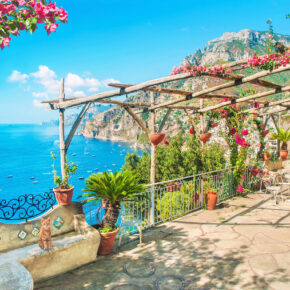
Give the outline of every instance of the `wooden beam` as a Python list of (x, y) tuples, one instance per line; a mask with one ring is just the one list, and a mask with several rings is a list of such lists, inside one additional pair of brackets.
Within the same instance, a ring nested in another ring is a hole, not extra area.
[[(149, 87), (145, 90), (147, 91), (159, 93), (168, 94), (186, 95), (190, 95), (193, 93), (189, 91), (178, 90), (169, 88), (163, 88), (160, 86), (151, 86), (153, 87)], [(133, 84), (129, 84), (111, 83), (107, 85), (109, 86), (119, 88), (126, 88), (134, 86)]]
[(213, 106), (207, 107), (203, 109), (198, 110), (197, 112), (202, 113), (220, 108), (225, 106), (230, 105), (234, 103), (240, 103), (264, 97), (275, 94), (283, 92), (290, 91), (290, 86), (285, 86), (287, 87), (283, 87), (280, 89), (274, 89), (264, 92), (248, 96), (241, 98), (238, 99), (233, 102), (234, 101), (229, 101), (218, 104)]
[(111, 97), (124, 95), (142, 90), (146, 90), (148, 88), (152, 86), (170, 82), (188, 78), (192, 77), (193, 76), (189, 73), (181, 73), (183, 74), (173, 75), (157, 79), (144, 82), (127, 88), (104, 92), (92, 95), (92, 96), (80, 98), (62, 102), (51, 104), (50, 109), (54, 109), (52, 110), (63, 108), (67, 108), (77, 106), (84, 104), (88, 102), (95, 102), (104, 99), (111, 98)]
[[(59, 144), (60, 150), (60, 159), (61, 171), (62, 179), (64, 180), (66, 176), (65, 166), (66, 158), (65, 136), (64, 121), (64, 109), (62, 108), (60, 109), (59, 110), (59, 130), (60, 146)], [(64, 80), (62, 77), (60, 85), (60, 97), (59, 95), (60, 102), (63, 102), (65, 98), (64, 89)]]
[[(154, 86), (154, 87), (147, 88), (146, 91), (150, 91), (159, 93), (170, 94), (174, 94), (188, 96), (192, 95), (192, 92), (180, 90), (164, 88)], [(226, 98), (233, 99), (237, 98), (237, 96), (221, 94), (207, 94), (200, 97), (201, 98), (209, 98), (207, 99), (216, 98)], [(118, 88), (126, 88), (134, 85), (132, 84), (123, 84), (117, 83), (115, 84), (107, 84), (110, 86)]]
[(283, 107), (281, 108), (277, 110), (278, 109), (274, 110), (271, 110), (271, 111), (259, 114), (259, 116), (271, 115), (274, 114), (289, 110), (290, 108), (286, 107)]
[(89, 108), (91, 104), (92, 103), (89, 103), (85, 104), (82, 110), (75, 121), (66, 139), (65, 144), (65, 152), (67, 153), (68, 150), (73, 137), (77, 129), (83, 118), (85, 114)]
[(148, 136), (150, 133), (148, 129), (147, 130), (146, 126), (140, 118), (133, 112), (131, 108), (127, 107), (124, 107), (124, 108), (133, 118), (143, 130)]
[[(257, 79), (249, 81), (249, 83), (260, 86), (270, 88), (280, 88), (281, 86), (277, 84), (264, 80), (260, 79)], [(213, 75), (208, 73), (207, 76), (221, 79), (228, 80), (232, 80), (232, 81), (240, 79), (246, 76), (240, 74), (236, 74), (220, 75), (221, 74)]]
[(164, 126), (172, 110), (170, 109), (168, 109), (164, 117), (163, 118), (159, 128), (157, 132), (157, 133), (161, 133)]
[(268, 71), (262, 71), (250, 76), (245, 77), (234, 81), (230, 81), (226, 83), (209, 88), (206, 89), (199, 92), (193, 93), (191, 97), (186, 96), (178, 99), (165, 102), (161, 104), (155, 105), (149, 109), (154, 109), (161, 108), (167, 105), (171, 105), (189, 100), (193, 98), (196, 98), (201, 96), (207, 94), (223, 89), (243, 84), (250, 82), (250, 81), (258, 79), (267, 76), (286, 71), (290, 69), (290, 65), (288, 65), (284, 67), (283, 66), (277, 69), (271, 71), (267, 70)]

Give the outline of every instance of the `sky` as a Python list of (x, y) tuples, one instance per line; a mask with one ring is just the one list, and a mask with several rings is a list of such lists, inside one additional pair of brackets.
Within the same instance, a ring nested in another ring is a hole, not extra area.
[[(266, 20), (272, 18), (275, 33), (290, 34), (290, 21), (285, 19), (285, 15), (290, 12), (289, 0), (256, 0), (252, 1), (244, 0), (179, 0), (158, 0), (56, 0), (57, 5), (68, 11), (68, 24), (60, 24), (56, 32), (48, 36), (42, 25), (34, 34), (22, 32), (21, 37), (13, 38), (10, 43), (10, 47), (0, 51), (0, 123), (37, 123), (57, 119), (57, 112), (47, 110), (40, 104), (41, 100), (58, 98), (60, 78), (65, 78), (66, 97), (75, 96), (88, 96), (110, 89), (106, 86), (110, 82), (137, 83), (169, 75), (174, 66), (178, 66), (186, 56), (194, 53), (196, 49), (204, 47), (208, 41), (221, 36), (225, 32), (237, 32), (243, 29), (251, 29), (261, 31), (267, 30)], [(75, 111), (67, 110), (68, 114)]]

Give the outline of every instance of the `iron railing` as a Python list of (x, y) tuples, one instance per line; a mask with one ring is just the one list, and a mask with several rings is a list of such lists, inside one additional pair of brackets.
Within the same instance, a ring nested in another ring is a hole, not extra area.
[(28, 195), (22, 195), (14, 199), (6, 200), (0, 200), (0, 222), (3, 221), (27, 221), (36, 217), (40, 216), (52, 208), (56, 203), (55, 194), (51, 191), (43, 194), (35, 195), (30, 194)]
[[(147, 198), (144, 197), (144, 193), (137, 194), (135, 201), (126, 200), (122, 202), (122, 210), (117, 225), (125, 227), (128, 232), (136, 232), (139, 227), (146, 228), (150, 226), (177, 218), (198, 209), (200, 209), (206, 206), (204, 191), (207, 189), (215, 190), (218, 194), (218, 202), (220, 202), (234, 196), (235, 192), (232, 169), (228, 168), (226, 169), (193, 175), (172, 180), (156, 183), (147, 186), (146, 194)], [(84, 211), (88, 223), (92, 225), (101, 220), (104, 213), (99, 204), (91, 203), (84, 204)]]

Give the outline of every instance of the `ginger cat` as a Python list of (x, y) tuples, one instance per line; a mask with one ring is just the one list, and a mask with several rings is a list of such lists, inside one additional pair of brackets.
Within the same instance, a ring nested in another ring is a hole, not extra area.
[(42, 224), (39, 236), (38, 245), (39, 243), (40, 248), (46, 250), (50, 250), (52, 247), (52, 243), (50, 225), (50, 220), (51, 222), (50, 216), (49, 218), (45, 220), (46, 219), (41, 218), (41, 224)]

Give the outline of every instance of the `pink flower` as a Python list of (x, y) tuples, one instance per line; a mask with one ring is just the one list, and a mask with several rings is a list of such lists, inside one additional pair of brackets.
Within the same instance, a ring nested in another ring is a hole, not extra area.
[(242, 132), (241, 130), (241, 135), (245, 136), (249, 134), (248, 130), (243, 130)]
[(244, 180), (245, 180), (245, 176), (242, 176), (241, 179)]
[(245, 193), (247, 191), (243, 190), (243, 186), (242, 185), (238, 185), (240, 186), (237, 186), (237, 191), (241, 193)]
[(170, 145), (169, 144), (166, 138), (163, 139), (163, 144), (166, 146)]
[(2, 43), (0, 43), (0, 46), (2, 50), (3, 50), (5, 46), (9, 46), (9, 43), (11, 39), (12, 38), (4, 37), (2, 41)]
[(52, 32), (56, 32), (56, 28), (60, 25), (59, 24), (53, 23), (52, 22), (49, 26), (45, 25), (45, 29), (46, 29), (48, 35)]
[(61, 7), (58, 11), (59, 18), (62, 22), (63, 21), (67, 22), (67, 19), (68, 15), (66, 11), (62, 8)]
[[(232, 128), (230, 131), (231, 134), (233, 135), (237, 132), (235, 128)], [(238, 134), (237, 136), (239, 136)]]
[(256, 103), (254, 103), (254, 108), (259, 108), (259, 103), (254, 102)]
[(192, 126), (189, 130), (189, 132), (192, 136), (194, 134), (194, 130)]

